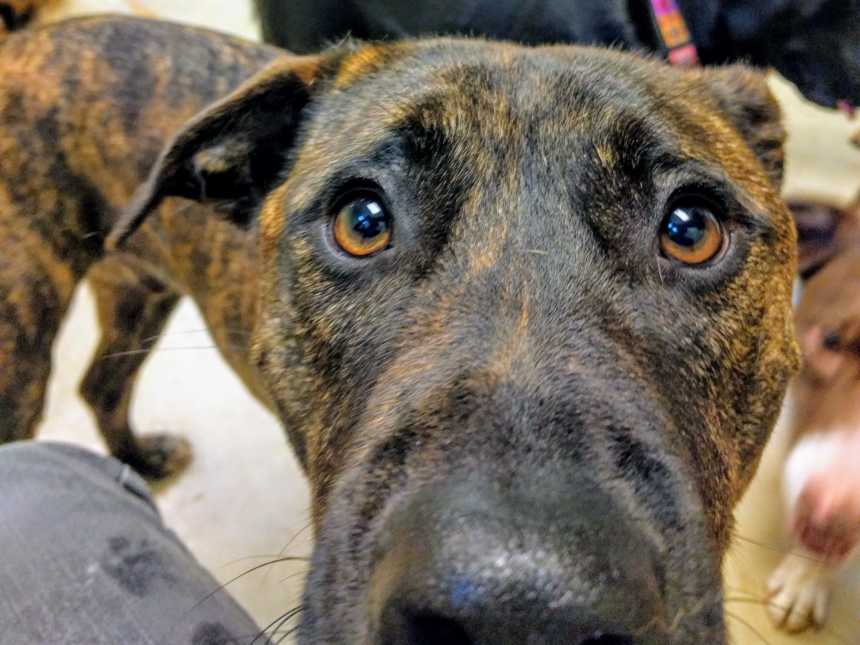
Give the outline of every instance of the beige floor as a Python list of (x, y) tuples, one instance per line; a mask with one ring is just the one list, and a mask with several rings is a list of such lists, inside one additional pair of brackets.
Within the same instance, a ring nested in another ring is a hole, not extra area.
[[(247, 394), (215, 352), (194, 307), (186, 302), (179, 310), (141, 377), (133, 413), (134, 422), (143, 431), (168, 429), (188, 436), (195, 447), (195, 460), (188, 473), (159, 495), (159, 504), (168, 523), (186, 540), (195, 554), (224, 583), (243, 572), (279, 556), (304, 556), (309, 550), (307, 489), (276, 421)], [(734, 643), (784, 645), (857, 645), (860, 641), (860, 576), (855, 568), (844, 575), (837, 595), (834, 619), (825, 633), (790, 638), (772, 631), (760, 601), (765, 579), (782, 554), (778, 527), (782, 521), (777, 476), (781, 446), (776, 440), (750, 493), (739, 510), (738, 543), (727, 564), (727, 586)], [(781, 84), (776, 89), (787, 106), (790, 129), (789, 194), (823, 196), (843, 204), (860, 188), (860, 155), (845, 144), (851, 126), (845, 120), (802, 104), (791, 89)], [(40, 438), (74, 441), (102, 450), (89, 413), (76, 395), (76, 386), (96, 343), (97, 328), (88, 291), (82, 288), (55, 349), (55, 370)], [(262, 625), (298, 603), (303, 563), (287, 562), (263, 567), (230, 583), (228, 587)], [(143, 0), (142, 4), (163, 15), (220, 28), (253, 38), (256, 33), (248, 5), (244, 0)], [(128, 10), (125, 0), (76, 0), (77, 9)]]

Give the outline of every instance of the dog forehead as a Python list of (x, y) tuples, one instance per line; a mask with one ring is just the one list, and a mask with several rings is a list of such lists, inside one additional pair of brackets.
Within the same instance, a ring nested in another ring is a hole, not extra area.
[(449, 39), (367, 46), (345, 56), (317, 96), (311, 118), (306, 122), (297, 168), (315, 168), (314, 174), (351, 159), (369, 156), (393, 137), (439, 135), (456, 144), (461, 155), (484, 154), (492, 147), (554, 155), (570, 148), (572, 142), (598, 143), (605, 160), (637, 151), (628, 148), (630, 131), (636, 130), (638, 147), (681, 149), (669, 112), (658, 108), (661, 98), (653, 87), (662, 83), (659, 72), (666, 70), (656, 63), (631, 55), (585, 47), (555, 47), (533, 48), (508, 43)]
[[(517, 84), (578, 79), (589, 85), (602, 76), (603, 84), (612, 84), (623, 78), (624, 82), (642, 83), (647, 80), (658, 80), (661, 72), (673, 73), (673, 69), (647, 57), (634, 53), (580, 45), (554, 45), (537, 47), (502, 41), (490, 41), (473, 38), (437, 38), (358, 46), (344, 54), (337, 67), (335, 78), (337, 88), (344, 89), (369, 82), (373, 83), (394, 80), (402, 89), (419, 88), (423, 84), (446, 78), (457, 84), (468, 83), (469, 79), (493, 74)], [(463, 72), (455, 77), (449, 74), (453, 71)]]
[[(324, 120), (364, 124), (369, 127), (384, 128), (418, 112), (451, 123), (459, 116), (471, 115), (484, 122), (496, 112), (507, 110), (509, 115), (524, 119), (545, 119), (552, 114), (562, 118), (569, 112), (586, 107), (590, 109), (611, 108), (628, 110), (647, 107), (654, 101), (653, 88), (661, 82), (661, 72), (672, 71), (640, 57), (586, 47), (566, 46), (535, 48), (506, 43), (459, 39), (441, 39), (363, 47), (343, 58), (328, 89)], [(366, 119), (355, 119), (359, 113)]]

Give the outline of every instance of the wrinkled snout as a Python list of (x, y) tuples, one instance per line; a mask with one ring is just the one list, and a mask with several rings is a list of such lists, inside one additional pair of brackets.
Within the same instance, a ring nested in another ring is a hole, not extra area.
[(665, 612), (661, 599), (662, 574), (658, 568), (657, 548), (621, 512), (611, 498), (585, 479), (544, 486), (533, 483), (489, 484), (474, 476), (453, 483), (444, 481), (428, 487), (395, 508), (384, 530), (370, 588), (371, 622), (375, 624), (371, 641), (380, 645), (497, 645), (514, 644), (621, 645), (666, 643)]

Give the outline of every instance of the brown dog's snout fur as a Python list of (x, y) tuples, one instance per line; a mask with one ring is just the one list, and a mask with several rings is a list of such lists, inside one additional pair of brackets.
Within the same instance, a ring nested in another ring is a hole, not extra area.
[[(607, 643), (667, 643), (677, 606), (676, 591), (699, 598), (695, 619), (712, 625), (711, 638), (719, 639), (720, 594), (711, 586), (720, 566), (699, 498), (688, 493), (696, 484), (681, 446), (658, 438), (676, 433), (674, 422), (652, 406), (648, 387), (609, 367), (586, 369), (587, 353), (573, 358), (557, 348), (554, 366), (565, 365), (559, 373), (520, 364), (522, 355), (499, 365), (495, 356), (476, 359), (455, 351), (431, 358), (417, 347), (395, 363), (367, 399), (368, 417), (358, 431), (368, 444), (341, 488), (331, 491), (329, 518), (354, 517), (355, 524), (375, 537), (366, 548), (360, 536), (340, 540), (334, 527), (325, 525), (326, 544), (317, 553), (320, 571), (328, 569), (330, 553), (372, 548), (369, 585), (373, 621), (369, 643), (417, 643), (443, 629), (462, 635), (463, 643), (520, 643), (527, 634), (541, 642), (589, 643), (603, 633)], [(471, 605), (451, 605), (449, 601), (464, 586), (478, 588)], [(493, 370), (461, 371), (455, 366), (489, 359)], [(693, 566), (698, 574), (682, 582), (674, 572)], [(524, 606), (508, 605), (508, 598), (535, 598)], [(635, 589), (637, 612), (631, 612), (629, 589)], [(566, 600), (548, 598), (561, 588), (567, 590)], [(682, 542), (666, 537), (678, 530), (687, 535)], [(511, 570), (499, 564), (505, 560), (519, 563)], [(500, 333), (503, 346), (510, 337)], [(578, 566), (590, 562), (587, 572)]]
[[(256, 395), (280, 417), (312, 484), (316, 543), (302, 616), (301, 643), (378, 643), (381, 632), (414, 628), (414, 612), (429, 614), (436, 628), (459, 626), (473, 643), (500, 642), (473, 610), (449, 604), (455, 573), (469, 585), (485, 574), (498, 593), (474, 597), (479, 611), (501, 616), (509, 606), (499, 598), (522, 585), (527, 603), (502, 620), (510, 633), (548, 644), (563, 630), (574, 629), (583, 644), (608, 629), (622, 642), (723, 643), (719, 565), (729, 541), (732, 510), (754, 471), (797, 359), (790, 309), (796, 233), (776, 190), (783, 170), (779, 114), (762, 78), (742, 68), (682, 72), (627, 54), (569, 47), (535, 48), (457, 39), (362, 45), (350, 42), (318, 56), (294, 57), (206, 32), (149, 21), (84, 20), (0, 41), (0, 113), (17, 118), (0, 135), (0, 230), (15, 253), (1, 268), (0, 438), (32, 434), (42, 398), (49, 346), (74, 286), (88, 271), (97, 281), (106, 336), (99, 356), (128, 356), (123, 344), (157, 335), (181, 292), (195, 297), (222, 352)], [(155, 476), (164, 475), (176, 450), (162, 439), (139, 441), (127, 425), (131, 385), (142, 356), (133, 361), (93, 366), (85, 388), (113, 452)], [(666, 218), (683, 206), (706, 212), (720, 232), (718, 252), (696, 267), (662, 252)], [(372, 203), (390, 237), (374, 252), (359, 258), (338, 241), (338, 218), (353, 216), (356, 202)], [(441, 555), (415, 579), (406, 608), (385, 609), (409, 562), (410, 535), (396, 536), (411, 516)], [(457, 547), (464, 534), (523, 564), (508, 576), (493, 570), (472, 545)], [(448, 511), (469, 502), (472, 519), (462, 528)], [(637, 570), (625, 545), (640, 545), (650, 556)], [(152, 62), (147, 75), (123, 58), (132, 42), (136, 61)], [(263, 70), (207, 109), (199, 110), (262, 66)], [(414, 511), (428, 495), (437, 503), (426, 517)], [(93, 121), (93, 97), (112, 96)], [(537, 581), (556, 558), (560, 563), (544, 587)], [(643, 608), (621, 617), (623, 604)]]
[(860, 254), (856, 249), (849, 247), (838, 250), (836, 256), (808, 281), (796, 314), (797, 333), (804, 358), (804, 366), (795, 388), (797, 415), (795, 426), (798, 435), (843, 428), (853, 428), (860, 425), (860, 407), (857, 403), (860, 390)]

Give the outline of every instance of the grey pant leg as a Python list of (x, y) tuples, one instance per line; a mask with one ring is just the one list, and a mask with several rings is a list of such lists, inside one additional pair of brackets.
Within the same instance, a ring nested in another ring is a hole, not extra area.
[[(204, 570), (173, 533), (164, 526), (142, 479), (122, 463), (64, 444), (22, 442), (0, 446), (0, 643), (4, 645), (53, 644), (62, 645), (222, 645), (252, 642), (260, 629), (236, 602), (218, 588), (218, 583)], [(253, 642), (269, 643), (262, 637)]]

